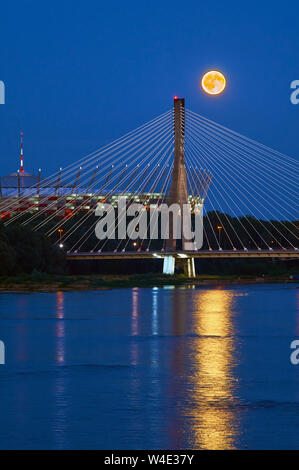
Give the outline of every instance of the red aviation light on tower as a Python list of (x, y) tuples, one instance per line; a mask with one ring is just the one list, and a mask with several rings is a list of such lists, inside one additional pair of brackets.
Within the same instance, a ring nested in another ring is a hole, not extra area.
[(178, 100), (178, 96), (176, 94), (174, 97), (174, 100)]
[(23, 132), (21, 132), (21, 158), (20, 173), (24, 173), (23, 157)]

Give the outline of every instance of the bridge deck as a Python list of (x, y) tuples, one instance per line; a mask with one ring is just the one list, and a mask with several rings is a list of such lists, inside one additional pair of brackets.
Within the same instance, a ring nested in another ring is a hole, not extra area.
[(108, 259), (155, 259), (164, 258), (167, 256), (172, 256), (179, 259), (184, 258), (284, 258), (282, 259), (291, 258), (299, 258), (299, 251), (292, 249), (290, 250), (235, 250), (237, 251), (229, 250), (195, 251), (173, 252), (161, 252), (144, 251), (138, 252), (134, 251), (118, 252), (77, 252), (79, 253), (72, 252), (67, 254), (67, 260), (85, 260)]

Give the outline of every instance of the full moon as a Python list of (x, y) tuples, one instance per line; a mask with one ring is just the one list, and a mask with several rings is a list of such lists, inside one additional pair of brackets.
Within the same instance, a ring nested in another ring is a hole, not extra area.
[(221, 72), (217, 71), (207, 71), (209, 72), (205, 73), (202, 79), (201, 83), (203, 90), (207, 93), (212, 95), (216, 95), (222, 93), (226, 86), (226, 81), (225, 77)]

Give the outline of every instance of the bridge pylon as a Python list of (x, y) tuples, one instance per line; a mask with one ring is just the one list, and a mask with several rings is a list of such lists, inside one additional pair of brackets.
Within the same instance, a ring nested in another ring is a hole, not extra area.
[[(179, 204), (181, 217), (176, 219), (176, 223), (180, 223), (181, 243), (182, 251), (194, 249), (193, 241), (185, 238), (183, 227), (183, 206), (188, 204), (188, 196), (187, 181), (185, 163), (185, 152), (184, 148), (185, 132), (185, 98), (174, 97), (174, 159), (171, 186), (168, 200), (170, 206), (173, 204)], [(164, 258), (163, 274), (174, 274), (175, 270), (175, 258), (171, 256), (171, 252), (176, 252), (178, 241), (174, 232), (178, 230), (174, 225), (174, 219), (171, 211), (169, 214), (169, 237), (166, 242), (165, 248), (169, 255)], [(182, 258), (180, 264), (183, 264), (184, 272), (188, 274), (190, 278), (195, 276), (194, 258)]]

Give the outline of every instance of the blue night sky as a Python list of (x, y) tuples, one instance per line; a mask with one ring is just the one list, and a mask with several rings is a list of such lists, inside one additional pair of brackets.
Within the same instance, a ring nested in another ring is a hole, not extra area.
[[(268, 1), (250, 2), (231, 1), (225, 2), (215, 0), (211, 2), (166, 0), (146, 2), (142, 0), (104, 2), (98, 1), (68, 2), (54, 0), (50, 2), (26, 1), (2, 2), (0, 18), (0, 79), (6, 84), (6, 104), (0, 106), (0, 151), (2, 176), (19, 168), (19, 131), (24, 130), (25, 171), (35, 171), (42, 166), (44, 176), (76, 160), (171, 108), (173, 95), (177, 94), (186, 98), (186, 106), (192, 110), (296, 158), (299, 154), (299, 140), (298, 135), (299, 107), (290, 104), (290, 82), (299, 78), (299, 44), (297, 2)], [(228, 82), (226, 92), (218, 98), (205, 96), (199, 86), (201, 75), (208, 69), (218, 68), (226, 74)]]

